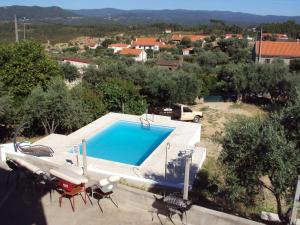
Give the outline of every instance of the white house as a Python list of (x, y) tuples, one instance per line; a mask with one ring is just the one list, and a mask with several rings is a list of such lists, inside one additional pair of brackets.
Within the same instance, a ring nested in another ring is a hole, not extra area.
[(192, 47), (188, 48), (182, 49), (183, 55), (186, 56), (190, 55), (194, 49), (195, 48)]
[(146, 54), (145, 50), (141, 49), (134, 49), (126, 48), (121, 51), (120, 50), (120, 55), (129, 56), (133, 57), (136, 62), (146, 62), (147, 60), (147, 52)]
[(130, 48), (131, 46), (130, 44), (120, 43), (114, 43), (116, 44), (112, 44), (108, 46), (108, 49), (113, 49), (113, 52), (116, 53), (120, 52), (121, 51), (126, 48)]
[[(76, 67), (80, 73), (83, 73), (84, 69), (90, 66), (92, 63), (91, 61), (82, 59), (74, 58), (63, 58), (62, 61), (62, 63), (67, 63), (67, 62)], [(97, 64), (96, 67), (98, 67)]]
[(141, 49), (145, 50), (150, 49), (154, 51), (158, 51), (160, 50), (160, 46), (165, 45), (165, 43), (152, 37), (147, 37), (145, 38), (136, 38), (136, 40), (132, 42), (132, 47), (136, 48), (137, 49)]
[(95, 44), (96, 45), (93, 44), (89, 45), (89, 49), (93, 49), (93, 50), (97, 49), (100, 45), (99, 43)]

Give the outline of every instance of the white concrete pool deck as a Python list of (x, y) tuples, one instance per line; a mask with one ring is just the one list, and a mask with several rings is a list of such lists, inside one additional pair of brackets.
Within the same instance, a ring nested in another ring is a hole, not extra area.
[[(167, 185), (180, 187), (183, 183), (184, 171), (184, 163), (183, 159), (178, 158), (179, 151), (186, 150), (190, 147), (194, 148), (195, 152), (193, 155), (191, 173), (191, 184), (197, 172), (201, 168), (206, 156), (206, 150), (198, 147), (194, 147), (195, 145), (199, 146), (201, 133), (201, 125), (195, 123), (175, 121), (168, 117), (158, 116), (154, 116), (154, 122), (149, 122), (154, 125), (165, 126), (175, 128), (173, 132), (166, 138), (140, 166), (134, 166), (101, 159), (88, 157), (88, 170), (92, 172), (100, 173), (104, 175), (118, 175), (130, 182), (142, 184), (147, 184), (164, 183), (165, 163), (166, 145), (170, 142), (170, 148), (168, 151), (168, 157), (167, 161), (172, 164), (172, 168), (168, 168), (167, 175)], [(76, 156), (69, 152), (72, 146), (79, 145), (83, 139), (89, 139), (106, 127), (117, 121), (122, 120), (140, 123), (140, 116), (112, 113), (108, 114), (69, 135), (64, 135), (52, 134), (34, 143), (49, 146), (55, 151), (54, 158), (42, 158), (57, 164), (65, 164), (67, 158), (76, 163)], [(81, 156), (80, 161), (81, 164)]]

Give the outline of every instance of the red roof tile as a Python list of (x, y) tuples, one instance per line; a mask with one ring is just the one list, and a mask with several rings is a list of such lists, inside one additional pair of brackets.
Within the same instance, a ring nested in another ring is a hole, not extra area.
[(256, 44), (256, 53), (258, 56), (260, 50), (263, 57), (281, 57), (300, 58), (300, 43), (298, 42), (281, 42), (265, 41), (261, 42), (261, 46), (259, 41), (257, 41)]
[(121, 51), (120, 52), (121, 55), (130, 55), (139, 56), (142, 52), (144, 50), (138, 49), (129, 49), (126, 48)]
[(187, 38), (191, 39), (192, 42), (201, 41), (202, 41), (207, 37), (209, 36), (205, 35), (197, 35), (181, 34), (174, 34), (171, 39), (173, 41), (182, 41), (183, 38)]
[(133, 41), (133, 46), (139, 46), (137, 45), (144, 46), (153, 46), (157, 45), (159, 46), (161, 42), (157, 41), (157, 39), (153, 37), (147, 37), (145, 38), (136, 38), (136, 41)]

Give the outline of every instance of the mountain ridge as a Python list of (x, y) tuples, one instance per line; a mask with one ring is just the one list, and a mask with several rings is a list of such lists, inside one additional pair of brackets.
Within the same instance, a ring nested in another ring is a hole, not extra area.
[(32, 6), (25, 6), (14, 5), (10, 6), (4, 6), (0, 7), (0, 20), (10, 20), (16, 15), (20, 18), (26, 18), (32, 20), (50, 19), (59, 18), (66, 19), (66, 18), (78, 16), (78, 15), (68, 10), (65, 10), (59, 7), (55, 6), (48, 7)]
[(109, 20), (117, 21), (121, 23), (130, 23), (138, 21), (146, 23), (149, 22), (170, 22), (183, 24), (187, 25), (188, 24), (194, 25), (196, 24), (208, 22), (212, 19), (222, 20), (226, 22), (240, 24), (250, 24), (285, 22), (289, 20), (293, 20), (298, 23), (300, 23), (300, 16), (288, 16), (266, 15), (259, 15), (248, 13), (214, 10), (196, 10), (178, 9), (150, 10), (140, 9), (130, 10), (126, 10), (111, 8), (104, 8), (102, 9), (92, 9), (70, 10), (73, 12), (81, 16), (88, 17), (95, 17), (104, 19)]
[(33, 21), (48, 20), (54, 20), (58, 19), (70, 22), (90, 21), (94, 19), (94, 22), (113, 22), (123, 24), (138, 24), (158, 23), (160, 22), (194, 26), (193, 25), (208, 23), (211, 20), (221, 20), (228, 23), (239, 25), (254, 25), (264, 23), (281, 23), (289, 20), (293, 20), (297, 23), (300, 23), (300, 16), (287, 16), (265, 15), (265, 16), (248, 13), (214, 10), (215, 11), (205, 10), (169, 9), (159, 10), (144, 10), (146, 9), (125, 10), (113, 8), (91, 9), (71, 10), (62, 8), (55, 6), (48, 7), (30, 6), (22, 6), (15, 5), (11, 6), (6, 6), (0, 7), (0, 21), (11, 21), (14, 15), (18, 15), (18, 18), (23, 18), (25, 17)]

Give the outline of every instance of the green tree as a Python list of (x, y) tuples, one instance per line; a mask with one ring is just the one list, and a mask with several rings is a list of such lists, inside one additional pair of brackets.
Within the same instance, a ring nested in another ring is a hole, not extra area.
[(147, 55), (148, 56), (146, 57), (150, 59), (151, 57), (151, 59), (154, 58), (154, 53), (153, 49), (147, 49), (146, 51)]
[(89, 122), (87, 114), (82, 105), (80, 99), (71, 99), (70, 93), (65, 84), (63, 80), (59, 79), (54, 79), (48, 84), (46, 92), (39, 86), (34, 89), (28, 97), (23, 107), (24, 121), (29, 122), (34, 133), (39, 133), (42, 129), (45, 134), (49, 134), (53, 133), (57, 131), (59, 132), (66, 133), (79, 128), (86, 123)]
[(218, 65), (220, 65), (228, 63), (229, 59), (228, 55), (222, 52), (202, 51), (204, 52), (199, 53), (198, 56), (198, 62), (200, 66), (205, 67), (215, 67)]
[(139, 94), (140, 88), (136, 86), (133, 82), (114, 77), (115, 78), (109, 78), (102, 82), (96, 86), (98, 93), (103, 95), (103, 100), (106, 106), (109, 111), (118, 112), (122, 112), (132, 114), (140, 114), (144, 113), (147, 107), (146, 100)]
[(64, 75), (64, 78), (70, 82), (74, 81), (79, 77), (79, 73), (76, 67), (72, 65), (68, 62), (67, 63), (63, 63), (61, 66), (62, 71)]
[(102, 42), (102, 46), (105, 48), (106, 48), (111, 44), (116, 43), (116, 41), (111, 39), (106, 39)]
[(6, 138), (9, 137), (9, 133), (11, 129), (11, 126), (12, 124), (13, 126), (16, 115), (16, 111), (18, 111), (17, 107), (14, 106), (13, 96), (10, 95), (4, 87), (4, 86), (1, 82), (0, 84), (0, 141), (2, 141)]
[(293, 59), (295, 60), (291, 60), (290, 63), (290, 69), (291, 71), (300, 72), (300, 59)]
[(18, 97), (23, 98), (29, 95), (33, 88), (39, 85), (43, 88), (45, 88), (47, 84), (51, 79), (53, 77), (62, 76), (61, 71), (57, 63), (49, 59), (44, 52), (42, 46), (36, 42), (30, 41), (23, 41), (16, 44), (6, 46), (2, 45), (0, 47), (0, 81), (7, 87), (14, 97)]
[(84, 82), (82, 82), (82, 83), (78, 85), (71, 90), (71, 96), (74, 101), (80, 103), (80, 106), (81, 110), (85, 112), (88, 118), (87, 117), (88, 122), (91, 122), (99, 118), (106, 113), (106, 109), (103, 101), (102, 92), (101, 95), (98, 94)]
[(221, 141), (223, 148), (219, 160), (224, 165), (225, 185), (225, 189), (228, 199), (235, 203), (240, 202), (246, 205), (255, 205), (256, 197), (261, 193), (264, 188), (268, 189), (273, 195), (276, 200), (277, 206), (277, 211), (280, 219), (284, 224), (288, 224), (291, 203), (293, 198), (294, 189), (299, 169), (300, 157), (299, 152), (295, 150), (296, 146), (295, 143), (287, 138), (285, 128), (281, 125), (279, 116), (275, 115), (267, 119), (253, 118), (240, 118), (228, 125), (225, 130), (225, 136)]
[(180, 43), (180, 45), (181, 45), (186, 48), (188, 48), (192, 46), (192, 42), (190, 38), (188, 37), (183, 37)]
[(218, 84), (218, 90), (226, 93), (235, 92), (239, 94), (245, 89), (247, 84), (246, 77), (245, 75), (244, 77), (244, 70), (243, 72), (244, 66), (241, 64), (228, 64), (223, 66), (222, 67), (218, 73), (218, 77), (220, 81)]
[(244, 62), (251, 61), (251, 53), (249, 49), (248, 48), (248, 41), (245, 39), (234, 38), (230, 38), (228, 39), (221, 39), (218, 43), (219, 46), (222, 51), (227, 53), (230, 57), (233, 62), (238, 63)]

